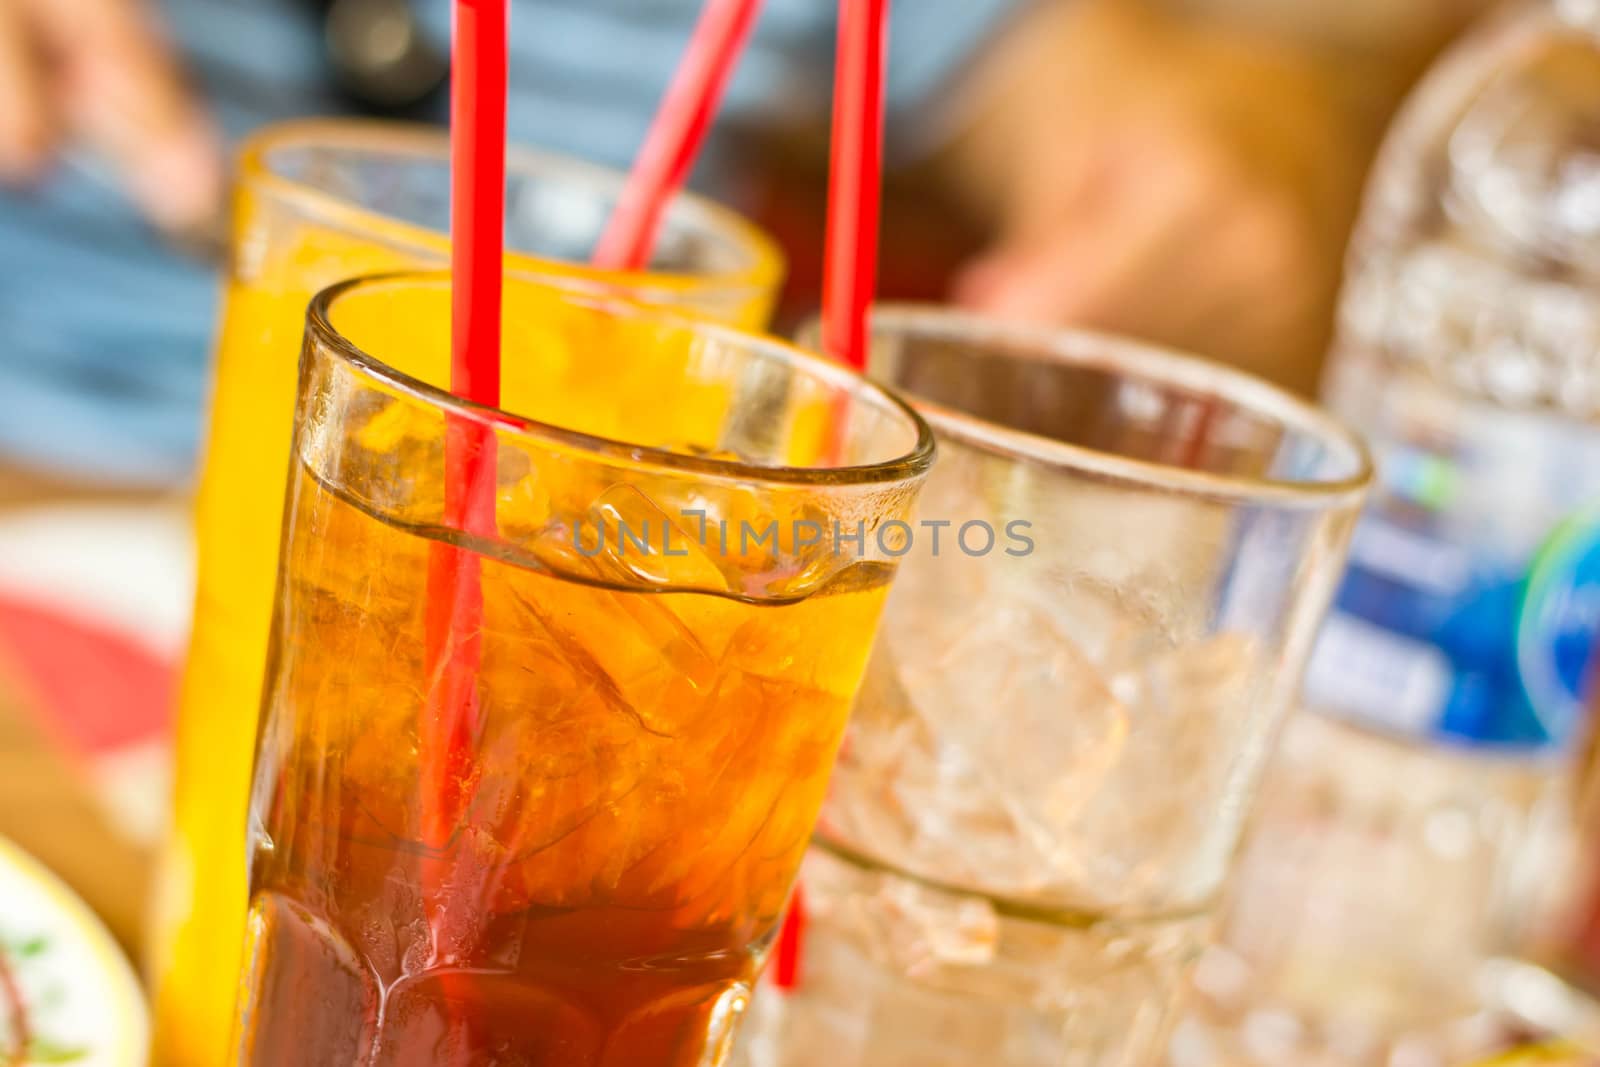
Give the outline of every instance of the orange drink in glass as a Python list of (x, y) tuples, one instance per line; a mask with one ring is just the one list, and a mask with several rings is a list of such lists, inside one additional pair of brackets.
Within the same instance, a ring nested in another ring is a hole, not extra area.
[[(149, 963), (156, 985), (156, 1061), (168, 1067), (211, 1067), (222, 1062), (231, 1020), (245, 903), (245, 810), (268, 636), (282, 502), (278, 488), (287, 467), (299, 347), (306, 305), (317, 289), (359, 273), (446, 262), (449, 146), (443, 131), (355, 121), (314, 121), (273, 126), (244, 145), (234, 203), (233, 243), (217, 358), (210, 430), (197, 504), (198, 587), (193, 634), (179, 707), (175, 825), (163, 860)], [(582, 265), (622, 186), (623, 175), (559, 157), (513, 150), (508, 163), (508, 261), (603, 282), (635, 299), (753, 328), (764, 324), (782, 274), (781, 258), (766, 236), (731, 213), (690, 196), (677, 199), (668, 213), (653, 269), (641, 274), (602, 273)]]
[[(907, 519), (932, 457), (931, 432), (907, 406), (840, 367), (773, 340), (668, 315), (583, 289), (508, 277), (502, 412), (470, 405), (426, 384), (447, 379), (449, 276), (428, 273), (363, 279), (326, 290), (309, 309), (277, 601), (254, 780), (249, 922), (237, 1038), (238, 1063), (624, 1066), (721, 1064), (808, 842), (895, 567), (894, 550), (869, 532)], [(428, 654), (431, 558), (457, 552), (477, 577), (482, 611), (451, 640), (473, 641), (470, 693), (456, 722), (466, 755), (438, 776), (437, 689), (446, 684)], [(482, 435), (496, 481), (489, 526), (454, 521), (445, 503), (445, 440), (453, 422)]]

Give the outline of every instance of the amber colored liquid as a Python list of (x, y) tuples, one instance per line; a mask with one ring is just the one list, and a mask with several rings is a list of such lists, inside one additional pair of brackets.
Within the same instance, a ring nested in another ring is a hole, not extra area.
[(712, 594), (632, 592), (485, 556), (479, 722), (470, 770), (460, 783), (467, 804), (447, 843), (424, 845), (419, 724), (425, 712), (424, 611), (429, 540), (360, 511), (303, 470), (298, 473), (252, 808), (254, 851), (240, 1040), (241, 1063), (644, 1067), (720, 1063), (807, 844), (887, 589), (883, 571), (857, 563), (805, 600), (758, 604)]
[[(183, 678), (177, 726), (177, 780), (174, 829), (164, 853), (148, 963), (156, 984), (155, 1062), (162, 1067), (216, 1067), (227, 1045), (245, 920), (245, 812), (273, 597), (298, 364), (306, 304), (318, 288), (353, 275), (443, 261), (444, 238), (398, 223), (367, 217), (364, 229), (347, 231), (300, 218), (246, 183), (237, 193), (237, 242), (250, 251), (247, 276), (237, 269), (228, 287), (218, 350), (208, 445), (197, 505), (198, 586), (192, 642)], [(764, 321), (770, 293), (762, 290), (728, 314), (734, 322), (756, 328)], [(551, 270), (551, 265), (512, 256), (510, 265)], [(663, 275), (664, 285), (683, 281)]]

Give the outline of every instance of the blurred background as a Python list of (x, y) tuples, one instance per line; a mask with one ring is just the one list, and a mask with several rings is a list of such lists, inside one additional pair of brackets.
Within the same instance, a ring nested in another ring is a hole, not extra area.
[[(448, 3), (432, 0), (0, 0), (0, 832), (44, 860), (90, 902), (129, 949), (138, 947), (152, 853), (167, 824), (170, 725), (194, 588), (190, 520), (225, 251), (231, 145), (266, 122), (297, 116), (347, 114), (439, 122), (447, 105)], [(1377, 152), (1403, 100), (1437, 56), (1472, 27), (1517, 17), (1463, 0), (901, 0), (891, 30), (889, 162), (879, 291), (886, 297), (945, 301), (1012, 318), (1117, 331), (1232, 363), (1307, 395), (1316, 394), (1331, 346), (1350, 239)], [(791, 265), (776, 324), (783, 331), (818, 306), (834, 20), (827, 0), (770, 0), (693, 184), (776, 236)], [(689, 0), (512, 0), (511, 139), (626, 168), (697, 14)], [(1515, 172), (1487, 174), (1497, 197), (1544, 196), (1561, 225), (1505, 252), (1516, 263), (1558, 261), (1572, 286), (1586, 286), (1600, 220), (1600, 136), (1592, 126), (1555, 127), (1536, 108), (1513, 113), (1510, 128), (1541, 133), (1503, 157), (1541, 166), (1540, 145), (1562, 144), (1572, 189), (1519, 191)], [(1600, 77), (1590, 41), (1538, 68), (1540, 76), (1599, 118)], [(1593, 30), (1596, 14), (1580, 1), (1533, 5)], [(1451, 76), (1485, 81), (1496, 58), (1485, 44)], [(1584, 433), (1593, 415), (1574, 400), (1562, 415)], [(1271, 1062), (1274, 1035), (1238, 1062)], [(1228, 961), (1205, 973), (1226, 992)], [(1427, 895), (1417, 871), (1401, 890)], [(1572, 356), (1600, 370), (1593, 348)], [(1290, 1051), (1278, 1063), (1314, 1062)]]

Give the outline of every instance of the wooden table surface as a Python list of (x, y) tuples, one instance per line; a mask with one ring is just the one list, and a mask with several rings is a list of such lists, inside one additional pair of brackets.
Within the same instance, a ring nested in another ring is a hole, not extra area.
[(22, 698), (8, 680), (15, 675), (0, 665), (0, 836), (8, 837), (52, 869), (98, 912), (121, 943), (136, 957), (148, 896), (150, 856), (108, 825), (83, 782), (81, 771), (74, 769), (38, 727), (35, 713), (26, 709)]
[[(149, 895), (151, 852), (132, 843), (107, 822), (82, 773), (42, 727), (42, 717), (20, 681), (22, 675), (0, 649), (0, 832), (50, 867), (99, 913), (118, 939), (136, 959)], [(0, 514), (56, 503), (79, 501), (113, 501), (123, 503), (160, 499), (151, 494), (86, 485), (66, 485), (42, 476), (0, 467)]]

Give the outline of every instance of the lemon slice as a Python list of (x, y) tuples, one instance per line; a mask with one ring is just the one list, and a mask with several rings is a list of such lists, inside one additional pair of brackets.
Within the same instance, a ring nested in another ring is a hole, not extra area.
[(0, 838), (0, 1062), (25, 1067), (65, 1064), (75, 1067), (145, 1067), (149, 1025), (136, 977), (107, 930), (81, 900), (45, 868), (4, 838)]

